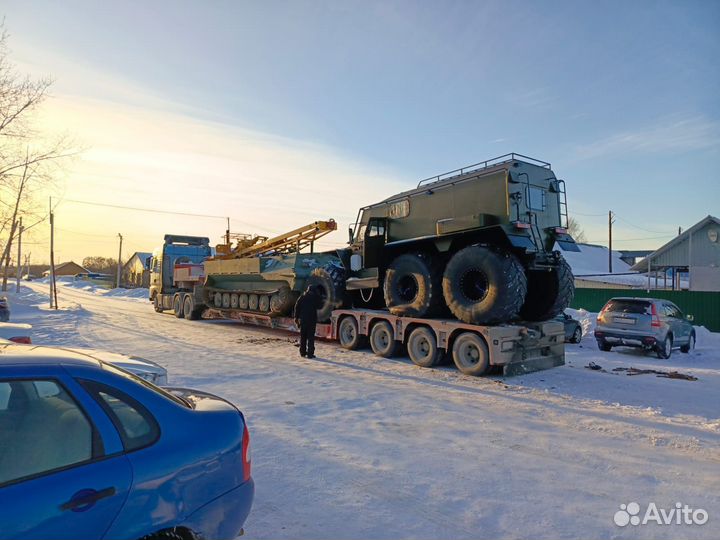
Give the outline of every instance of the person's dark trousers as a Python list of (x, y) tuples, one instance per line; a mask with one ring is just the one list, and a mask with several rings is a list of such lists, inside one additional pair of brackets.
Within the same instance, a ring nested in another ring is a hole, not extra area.
[(300, 330), (300, 351), (299, 351), (302, 356), (314, 356), (315, 348), (315, 325), (310, 326), (308, 325), (301, 325)]

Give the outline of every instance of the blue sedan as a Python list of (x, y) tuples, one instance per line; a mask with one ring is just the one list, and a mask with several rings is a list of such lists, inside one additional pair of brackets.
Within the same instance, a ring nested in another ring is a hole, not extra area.
[(189, 540), (197, 538), (232, 539), (240, 532), (252, 505), (254, 486), (251, 473), (249, 433), (243, 416), (231, 403), (211, 394), (185, 389), (164, 390), (103, 361), (57, 349), (17, 345), (4, 347), (0, 353), (0, 534), (1, 538), (54, 539), (108, 539), (171, 538)]

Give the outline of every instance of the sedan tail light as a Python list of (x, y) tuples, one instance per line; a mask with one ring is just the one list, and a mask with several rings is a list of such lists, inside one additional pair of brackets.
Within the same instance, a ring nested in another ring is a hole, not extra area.
[(242, 449), (243, 477), (243, 481), (248, 481), (251, 476), (251, 448), (249, 432), (246, 423), (243, 430)]
[(8, 340), (20, 344), (31, 344), (31, 338), (28, 336), (16, 336), (8, 338)]

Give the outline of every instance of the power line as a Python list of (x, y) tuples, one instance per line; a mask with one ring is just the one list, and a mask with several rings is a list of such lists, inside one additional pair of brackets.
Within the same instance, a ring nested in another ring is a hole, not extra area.
[(128, 206), (88, 201), (84, 201), (69, 199), (64, 199), (63, 202), (68, 202), (72, 203), (113, 208), (120, 209), (156, 213), (178, 215), (194, 217), (199, 217), (215, 219), (227, 219), (227, 216), (222, 216), (202, 214), (154, 209)]
[(671, 235), (675, 235), (671, 232), (665, 233), (665, 231), (650, 230), (636, 225), (621, 217), (616, 214), (614, 214), (616, 217), (625, 223), (633, 227), (646, 232), (662, 234), (666, 234), (667, 236)]

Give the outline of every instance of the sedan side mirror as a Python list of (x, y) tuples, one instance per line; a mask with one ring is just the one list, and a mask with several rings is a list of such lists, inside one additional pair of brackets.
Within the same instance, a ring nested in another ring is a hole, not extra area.
[(686, 316), (686, 320), (691, 322), (694, 321), (694, 316), (690, 314), (687, 314)]

